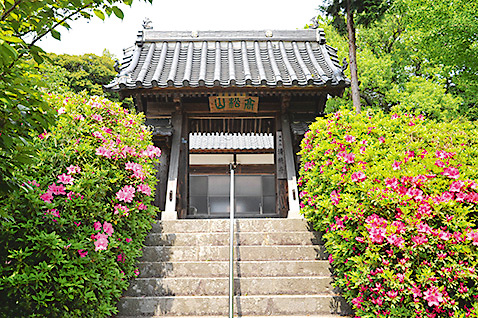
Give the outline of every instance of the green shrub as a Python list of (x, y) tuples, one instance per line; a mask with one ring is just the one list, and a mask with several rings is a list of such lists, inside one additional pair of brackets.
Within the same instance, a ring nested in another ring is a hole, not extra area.
[(302, 211), (318, 230), (322, 230), (334, 269), (336, 286), (340, 287), (344, 296), (353, 307), (358, 317), (478, 317), (478, 231), (476, 227), (478, 195), (477, 191), (478, 163), (478, 131), (473, 123), (465, 122), (438, 123), (407, 114), (357, 114), (344, 111), (319, 120), (312, 124), (301, 145), (302, 158), (299, 182)]
[(143, 116), (130, 113), (116, 104), (98, 97), (89, 98), (82, 95), (52, 96), (48, 99), (58, 111), (58, 120), (49, 132), (44, 132), (35, 141), (37, 156), (35, 164), (30, 168), (20, 191), (14, 193), (1, 209), (7, 209), (13, 220), (2, 220), (0, 231), (0, 297), (0, 317), (106, 317), (116, 312), (115, 303), (127, 286), (130, 279), (139, 273), (135, 266), (135, 258), (141, 255), (142, 245), (156, 212), (151, 203), (156, 181), (153, 164), (156, 157), (160, 156), (160, 150), (152, 145), (150, 132), (142, 125)]

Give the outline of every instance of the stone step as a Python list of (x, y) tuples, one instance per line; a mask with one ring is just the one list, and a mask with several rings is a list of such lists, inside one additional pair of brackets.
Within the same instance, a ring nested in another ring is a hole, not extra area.
[[(229, 232), (229, 219), (192, 220), (182, 219), (181, 220), (159, 221), (153, 225), (152, 233), (189, 233), (193, 232), (200, 233)], [(265, 232), (269, 233), (274, 232), (301, 232), (309, 230), (309, 225), (305, 219), (235, 219), (235, 232)]]
[[(147, 246), (143, 248), (143, 256), (138, 260), (141, 262), (163, 262), (186, 261), (222, 261), (229, 260), (229, 246)], [(274, 260), (324, 260), (328, 257), (324, 246), (294, 246), (240, 246), (235, 248), (234, 256), (236, 260), (261, 260), (265, 261)]]
[[(140, 278), (133, 281), (130, 287), (124, 295), (136, 297), (149, 296), (197, 296), (228, 295), (229, 291), (229, 278), (184, 278)], [(326, 294), (333, 294), (332, 279), (329, 277), (270, 277), (262, 278), (254, 277), (252, 278), (236, 278), (234, 281), (235, 295), (303, 295)]]
[[(338, 296), (326, 295), (276, 295), (268, 296), (235, 296), (234, 310), (236, 314), (242, 316), (246, 315), (257, 316), (294, 315), (317, 315), (346, 314), (350, 313), (350, 309), (342, 298)], [(228, 313), (228, 296), (156, 296), (154, 297), (122, 297), (118, 304), (119, 316), (198, 316), (221, 315), (226, 316)]]
[[(234, 245), (309, 245), (322, 245), (318, 232), (301, 231), (303, 232), (295, 231), (297, 232), (237, 232), (234, 236)], [(145, 245), (152, 246), (202, 246), (229, 246), (229, 233), (224, 232), (206, 233), (200, 232), (198, 233), (152, 233), (148, 235), (145, 241)]]
[[(329, 261), (321, 260), (297, 260), (287, 261), (284, 260), (280, 261), (243, 261), (235, 262), (234, 267), (234, 272), (237, 277), (267, 277), (290, 276), (302, 277), (303, 276), (330, 276), (330, 266)], [(140, 278), (161, 277), (228, 277), (229, 273), (229, 261), (210, 261), (208, 262), (142, 262), (138, 264), (140, 272)]]

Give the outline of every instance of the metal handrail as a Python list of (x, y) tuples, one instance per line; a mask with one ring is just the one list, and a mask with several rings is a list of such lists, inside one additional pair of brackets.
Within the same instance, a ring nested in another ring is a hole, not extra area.
[(230, 244), (229, 275), (229, 317), (233, 318), (234, 314), (234, 223), (235, 201), (235, 186), (234, 165), (230, 163), (230, 171), (231, 175), (230, 184), (230, 236), (229, 242)]

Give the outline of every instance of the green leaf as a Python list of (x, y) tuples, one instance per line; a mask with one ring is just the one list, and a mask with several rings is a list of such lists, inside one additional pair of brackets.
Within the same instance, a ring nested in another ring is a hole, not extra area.
[(122, 19), (124, 18), (124, 14), (121, 9), (116, 6), (112, 7), (112, 9), (114, 13), (118, 18)]
[(103, 12), (99, 10), (95, 9), (94, 12), (95, 15), (102, 20), (106, 19), (105, 18), (105, 16)]
[(61, 40), (61, 36), (60, 32), (57, 31), (53, 29), (52, 28), (51, 33), (53, 37), (54, 38), (58, 40)]
[(8, 42), (19, 43), (24, 41), (20, 38), (12, 36), (5, 35), (1, 35), (0, 33), (0, 38)]

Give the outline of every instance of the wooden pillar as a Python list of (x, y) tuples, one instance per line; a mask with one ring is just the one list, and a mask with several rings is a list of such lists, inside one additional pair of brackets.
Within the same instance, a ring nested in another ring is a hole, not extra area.
[(304, 218), (300, 213), (300, 209), (297, 184), (295, 164), (293, 147), (290, 129), (290, 125), (289, 120), (286, 114), (282, 114), (282, 129), (283, 141), (285, 157), (287, 178), (288, 188), (288, 197), (289, 209), (287, 218), (291, 219)]
[(178, 187), (178, 178), (179, 164), (181, 143), (182, 129), (182, 111), (176, 111), (172, 118), (173, 133), (169, 168), (168, 177), (165, 205), (165, 209), (162, 215), (161, 220), (174, 220), (178, 218), (178, 215), (176, 207)]
[(277, 177), (276, 190), (277, 195), (276, 198), (276, 208), (279, 216), (284, 218), (287, 217), (288, 207), (288, 189), (286, 168), (285, 159), (285, 154), (284, 150), (283, 143), (282, 131), (280, 131), (280, 124), (276, 133), (276, 145), (275, 149), (276, 169), (276, 179)]
[(189, 127), (187, 115), (183, 113), (182, 120), (182, 126), (181, 141), (179, 161), (178, 180), (178, 200), (177, 204), (178, 218), (186, 218), (188, 209), (189, 189)]

